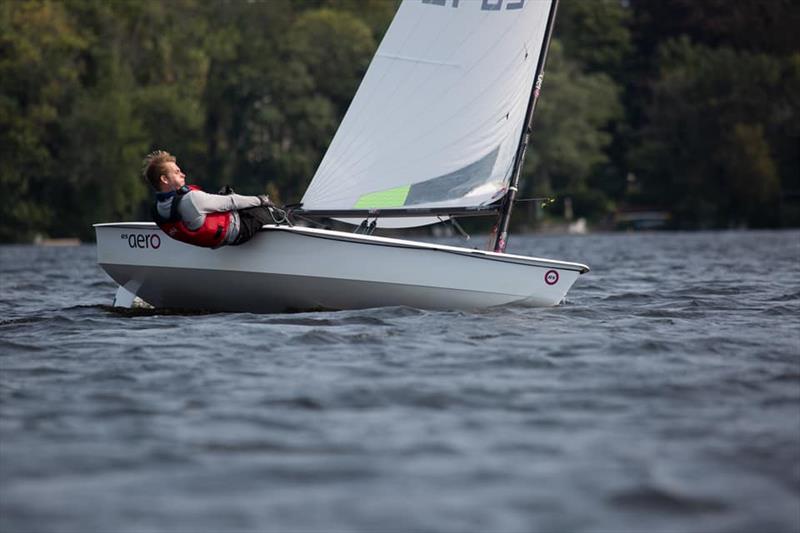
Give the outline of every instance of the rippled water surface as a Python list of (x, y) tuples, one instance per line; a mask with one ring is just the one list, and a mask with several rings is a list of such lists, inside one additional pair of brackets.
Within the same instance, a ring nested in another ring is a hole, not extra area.
[(585, 262), (594, 270), (577, 281), (564, 305), (550, 309), (503, 308), (482, 312), (434, 312), (404, 308), (282, 315), (121, 313), (109, 308), (116, 285), (95, 265), (95, 248), (0, 247), (0, 532), (301, 531), (800, 531), (800, 232), (669, 233), (567, 237), (514, 236), (509, 252)]

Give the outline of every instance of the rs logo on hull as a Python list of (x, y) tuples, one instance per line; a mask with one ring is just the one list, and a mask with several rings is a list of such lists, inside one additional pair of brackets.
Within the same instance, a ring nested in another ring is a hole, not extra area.
[(161, 245), (161, 240), (159, 235), (155, 234), (122, 234), (121, 237), (123, 240), (127, 240), (128, 246), (135, 249), (158, 249)]

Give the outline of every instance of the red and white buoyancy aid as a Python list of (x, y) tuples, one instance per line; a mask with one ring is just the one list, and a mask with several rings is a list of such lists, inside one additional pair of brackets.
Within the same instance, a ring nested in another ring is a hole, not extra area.
[(177, 190), (172, 199), (169, 217), (165, 218), (159, 214), (157, 202), (153, 207), (152, 214), (154, 221), (166, 234), (175, 239), (193, 245), (204, 247), (215, 248), (221, 246), (224, 242), (231, 222), (232, 212), (219, 212), (206, 214), (203, 224), (198, 228), (194, 230), (189, 229), (181, 218), (178, 210), (180, 203), (186, 194), (193, 190), (202, 190), (193, 184)]

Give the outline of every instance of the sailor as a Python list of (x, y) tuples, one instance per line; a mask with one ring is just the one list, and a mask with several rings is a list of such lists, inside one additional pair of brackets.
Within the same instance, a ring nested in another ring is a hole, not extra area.
[(218, 194), (210, 194), (193, 185), (185, 185), (186, 176), (177, 164), (175, 157), (168, 152), (159, 150), (148, 154), (143, 161), (143, 175), (156, 192), (156, 200), (152, 210), (153, 219), (166, 234), (177, 240), (202, 247), (215, 248), (226, 245), (240, 245), (251, 239), (264, 224), (274, 221), (269, 210), (275, 207), (267, 195), (249, 196), (234, 194), (228, 186)]

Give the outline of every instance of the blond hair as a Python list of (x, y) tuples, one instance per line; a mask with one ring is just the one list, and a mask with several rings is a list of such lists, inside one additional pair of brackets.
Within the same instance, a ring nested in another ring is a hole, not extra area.
[(143, 161), (142, 172), (143, 176), (156, 191), (160, 191), (160, 176), (165, 175), (167, 171), (166, 163), (176, 163), (176, 158), (167, 151), (160, 150), (156, 150), (147, 155)]

